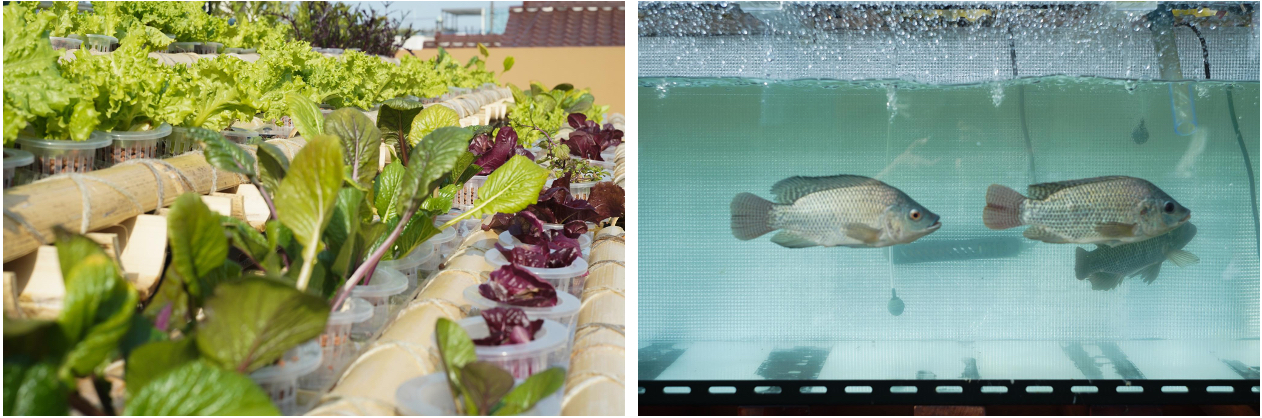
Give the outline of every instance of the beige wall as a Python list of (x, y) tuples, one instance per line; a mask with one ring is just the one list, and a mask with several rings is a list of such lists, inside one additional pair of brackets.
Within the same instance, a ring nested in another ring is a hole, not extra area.
[[(501, 82), (512, 83), (520, 87), (527, 87), (530, 81), (537, 81), (550, 88), (561, 83), (571, 83), (577, 88), (590, 88), (597, 105), (610, 105), (610, 112), (625, 113), (625, 47), (531, 47), (527, 48), (490, 48), (489, 68), (501, 73), (503, 59), (509, 55), (515, 58), (514, 68), (500, 76)], [(465, 62), (478, 52), (478, 48), (453, 48), (446, 51), (460, 62)], [(429, 59), (437, 55), (437, 49), (420, 50), (414, 54), (423, 59)]]

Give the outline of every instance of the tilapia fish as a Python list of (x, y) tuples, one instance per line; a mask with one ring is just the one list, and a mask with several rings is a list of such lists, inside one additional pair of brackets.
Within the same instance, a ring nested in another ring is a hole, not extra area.
[(1123, 176), (1110, 176), (1030, 185), (1028, 198), (1007, 187), (992, 184), (987, 191), (984, 224), (990, 229), (1006, 229), (1024, 225), (1031, 225), (1023, 234), (1026, 238), (1052, 243), (1098, 244), (1110, 246), (1141, 241), (1164, 234), (1185, 223), (1192, 216), (1189, 210), (1153, 184), (1143, 179)]
[(911, 242), (940, 228), (939, 216), (929, 211), (898, 189), (871, 178), (853, 175), (839, 175), (824, 177), (792, 177), (774, 184), (772, 191), (776, 198), (774, 203), (749, 193), (740, 193), (731, 202), (731, 226), (734, 237), (743, 240), (750, 240), (775, 230), (782, 230), (770, 241), (788, 248), (800, 248), (817, 246), (882, 247)]
[(1164, 261), (1170, 260), (1180, 267), (1185, 267), (1199, 262), (1199, 258), (1193, 254), (1182, 249), (1197, 233), (1196, 227), (1190, 223), (1185, 223), (1169, 233), (1144, 241), (1112, 247), (1101, 247), (1089, 252), (1081, 247), (1077, 248), (1075, 259), (1075, 273), (1078, 280), (1089, 279), (1094, 290), (1110, 290), (1117, 287), (1123, 279), (1141, 275), (1145, 283), (1151, 284), (1157, 277)]

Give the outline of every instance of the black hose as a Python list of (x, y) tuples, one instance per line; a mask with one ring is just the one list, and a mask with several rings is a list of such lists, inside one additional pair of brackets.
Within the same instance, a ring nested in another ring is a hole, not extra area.
[(1203, 55), (1204, 77), (1207, 80), (1212, 78), (1210, 71), (1209, 57), (1207, 45), (1205, 38), (1203, 37), (1198, 28), (1189, 23), (1182, 23), (1178, 25), (1189, 27), (1197, 37), (1200, 43)]
[(1250, 193), (1252, 201), (1252, 210), (1255, 222), (1255, 248), (1262, 249), (1262, 231), (1262, 223), (1259, 218), (1259, 209), (1257, 192), (1258, 187), (1255, 181), (1250, 158), (1238, 124), (1237, 116), (1234, 105), (1234, 100), (1232, 92), (1234, 86), (1228, 85), (1226, 91), (1229, 115), (1242, 155), (1250, 186)]

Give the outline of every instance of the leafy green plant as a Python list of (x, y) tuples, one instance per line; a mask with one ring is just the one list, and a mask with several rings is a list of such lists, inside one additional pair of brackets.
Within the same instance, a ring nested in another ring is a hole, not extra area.
[(509, 119), (512, 125), (519, 133), (519, 138), (523, 146), (542, 146), (540, 138), (555, 135), (565, 122), (568, 114), (575, 113), (583, 113), (588, 119), (599, 123), (609, 106), (593, 106), (594, 98), (587, 89), (577, 90), (568, 84), (562, 84), (548, 90), (537, 82), (532, 82), (529, 90), (523, 90), (510, 83), (515, 103), (509, 114)]
[(463, 415), (489, 415), (499, 416), (518, 415), (534, 407), (538, 402), (559, 390), (565, 378), (564, 368), (551, 368), (532, 375), (519, 385), (514, 386), (513, 375), (490, 362), (477, 360), (473, 342), (465, 330), (457, 323), (445, 318), (439, 318), (435, 330), (439, 349), (457, 412)]
[[(57, 63), (59, 55), (39, 32), (28, 30), (4, 30), (4, 103), (4, 143), (6, 147), (12, 147), (19, 133), (26, 129), (32, 137), (85, 141), (98, 124), (98, 114), (89, 95), (90, 91), (83, 86), (63, 77)], [(35, 13), (25, 4), (4, 5), (5, 28), (21, 28), (24, 22), (34, 19)]]

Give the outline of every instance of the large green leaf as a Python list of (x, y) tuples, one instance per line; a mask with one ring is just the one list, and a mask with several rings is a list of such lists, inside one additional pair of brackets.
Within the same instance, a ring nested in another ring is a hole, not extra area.
[(377, 213), (383, 221), (399, 217), (403, 208), (403, 204), (400, 198), (399, 189), (400, 185), (408, 174), (406, 168), (396, 160), (387, 165), (375, 181), (374, 188), (375, 197), (374, 202)]
[(6, 357), (4, 362), (3, 411), (6, 416), (24, 415), (39, 416), (60, 416), (69, 414), (67, 400), (68, 390), (57, 377), (57, 365), (51, 362), (42, 362), (30, 365), (12, 361)]
[(279, 220), (291, 230), (303, 248), (302, 256), (303, 262), (298, 278), (298, 288), (305, 291), (317, 254), (321, 249), (320, 235), (332, 215), (332, 209), (342, 182), (342, 165), (343, 161), (340, 142), (335, 136), (321, 135), (310, 139), (295, 157), (285, 178), (282, 182), (275, 200)]
[[(473, 342), (466, 332), (458, 323), (446, 318), (439, 318), (435, 329), (437, 345), (453, 396), (466, 392), (461, 382), (459, 370), (467, 364), (477, 361), (476, 353)], [(465, 396), (465, 414), (476, 414), (466, 409), (477, 407), (471, 403), (471, 399)]]
[(66, 293), (61, 314), (58, 321), (65, 333), (67, 341), (73, 344), (63, 363), (60, 374), (63, 378), (87, 376), (116, 349), (119, 341), (128, 331), (139, 296), (121, 277), (114, 261), (103, 254), (91, 254), (77, 263), (65, 276)]
[(106, 255), (100, 245), (84, 236), (72, 233), (63, 228), (58, 227), (54, 230), (57, 237), (55, 245), (57, 250), (59, 266), (64, 278), (80, 261), (85, 259), (91, 255)]
[(533, 100), (532, 96), (527, 92), (522, 91), (522, 90), (513, 84), (509, 83), (511, 84), (508, 85), (513, 96), (515, 103), (525, 103)]
[(175, 370), (160, 376), (153, 380), (128, 401), (125, 413), (129, 415), (164, 416), (256, 415), (279, 415), (279, 411), (272, 404), (268, 395), (247, 377), (230, 371), (221, 369), (203, 360), (187, 363)]
[[(411, 253), (420, 244), (441, 232), (434, 226), (432, 217), (425, 213), (419, 212), (411, 218), (408, 223), (401, 232), (400, 236), (395, 241), (391, 253), (393, 259), (401, 258)], [(394, 219), (387, 223), (388, 230), (392, 230), (397, 226), (399, 219)], [(383, 241), (386, 236), (381, 236)]]
[(477, 156), (471, 152), (466, 152), (460, 155), (453, 167), (450, 178), (450, 184), (462, 185), (478, 173), (482, 168), (472, 162), (476, 160)]
[(285, 95), (285, 102), (288, 107), (288, 115), (293, 119), (295, 126), (302, 136), (308, 138), (324, 134), (324, 118), (319, 109), (318, 104), (304, 96), (292, 92)]
[(331, 113), (326, 123), (326, 133), (339, 137), (342, 142), (346, 167), (350, 172), (350, 177), (366, 188), (371, 186), (372, 180), (377, 174), (380, 158), (381, 131), (375, 126), (372, 121), (360, 111), (349, 108), (344, 108)]
[(274, 194), (279, 190), (279, 186), (289, 168), (289, 160), (279, 147), (269, 143), (263, 142), (258, 145), (257, 157), (259, 164), (259, 181), (269, 194)]
[(494, 411), (492, 415), (503, 416), (518, 415), (532, 408), (537, 402), (559, 390), (564, 382), (565, 376), (565, 370), (561, 368), (551, 368), (542, 372), (532, 375), (515, 388), (502, 399), (502, 404)]
[(535, 105), (539, 110), (536, 114), (547, 114), (552, 112), (557, 107), (558, 103), (554, 97), (544, 94), (535, 96)]
[(331, 308), (322, 298), (301, 292), (282, 283), (267, 278), (251, 277), (237, 282), (221, 284), (216, 290), (215, 296), (207, 301), (204, 309), (205, 319), (200, 328), (195, 340), (201, 354), (220, 366), (244, 373), (248, 373), (270, 364), (281, 357), (285, 351), (318, 336), (324, 329)]
[(231, 172), (251, 176), (255, 176), (255, 158), (238, 145), (224, 138), (220, 133), (200, 128), (190, 128), (187, 134), (205, 144), (204, 152), (207, 162), (214, 167)]
[(132, 394), (136, 394), (140, 391), (152, 380), (174, 370), (186, 363), (195, 361), (200, 357), (192, 337), (178, 340), (160, 341), (146, 344), (139, 347), (127, 358), (125, 376), (127, 391)]
[(594, 102), (594, 98), (590, 93), (585, 93), (577, 99), (574, 103), (565, 109), (567, 113), (581, 113), (590, 109)]
[(211, 289), (202, 289), (203, 281), (212, 271), (221, 267), (228, 254), (228, 240), (220, 220), (222, 216), (210, 210), (201, 200), (198, 194), (190, 192), (180, 196), (172, 206), (168, 215), (168, 234), (172, 260), (168, 270), (178, 276), (194, 299), (201, 300)]
[(273, 250), (269, 245), (266, 237), (246, 222), (236, 218), (228, 216), (221, 215), (220, 220), (231, 237), (231, 245), (257, 262), (262, 263)]
[(420, 208), (434, 214), (445, 214), (450, 211), (457, 193), (463, 188), (463, 184), (449, 184), (438, 189), (436, 193), (428, 198), (422, 204)]
[(476, 361), (459, 368), (458, 373), (464, 390), (463, 395), (474, 404), (479, 415), (484, 415), (490, 412), (492, 407), (498, 403), (509, 391), (513, 389), (514, 381), (512, 374), (502, 369), (493, 363), (485, 361)]
[(470, 212), (472, 217), (480, 217), (485, 214), (502, 213), (515, 213), (523, 209), (528, 205), (536, 203), (540, 192), (550, 172), (523, 156), (514, 156), (502, 166), (491, 173), (484, 184), (479, 188), (477, 197)]
[(445, 106), (436, 104), (425, 108), (415, 118), (408, 136), (409, 144), (415, 146), (432, 132), (440, 128), (458, 126), (459, 124), (459, 116), (455, 111)]
[(415, 147), (407, 168), (410, 176), (405, 177), (400, 190), (401, 200), (420, 199), (428, 198), (433, 189), (437, 187), (437, 182), (441, 179), (455, 167), (462, 154), (466, 153), (472, 134), (468, 129), (455, 127), (443, 127), (426, 136), (422, 143)]
[(402, 98), (396, 98), (384, 101), (379, 110), (376, 125), (382, 133), (382, 142), (395, 147), (394, 152), (406, 158), (407, 149), (397, 147), (408, 144), (399, 142), (408, 137), (414, 120), (424, 107), (424, 104), (419, 101)]

